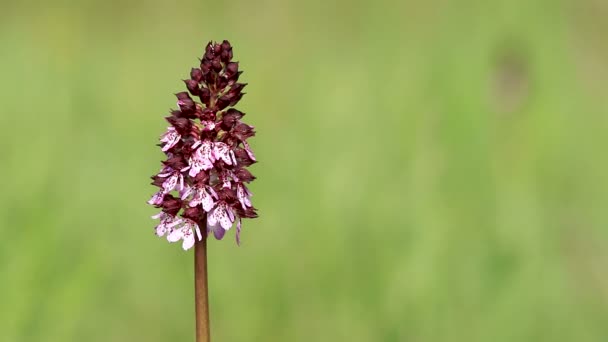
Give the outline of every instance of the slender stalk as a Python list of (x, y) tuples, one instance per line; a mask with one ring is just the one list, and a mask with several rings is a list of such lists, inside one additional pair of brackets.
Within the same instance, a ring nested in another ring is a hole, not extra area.
[(197, 241), (195, 244), (195, 259), (194, 263), (195, 275), (195, 302), (196, 324), (196, 342), (210, 342), (210, 330), (209, 317), (208, 294), (207, 267), (207, 239), (204, 234), (202, 241)]

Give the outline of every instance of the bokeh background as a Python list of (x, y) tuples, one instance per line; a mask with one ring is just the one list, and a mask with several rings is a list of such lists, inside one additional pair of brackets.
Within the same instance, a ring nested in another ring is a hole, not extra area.
[(420, 1), (77, 1), (0, 1), (0, 180), (0, 341), (193, 341), (193, 254), (154, 236), (153, 208), (145, 203), (154, 192), (148, 177), (158, 170), (162, 155), (155, 143), (166, 126), (163, 117), (175, 103), (175, 96), (209, 40), (230, 39), (249, 86), (240, 106), (259, 133), (252, 143), (260, 161), (252, 170), (259, 178), (251, 187), (261, 218), (244, 222), (243, 245), (237, 248), (232, 232), (225, 241), (210, 243), (210, 289), (213, 339), (226, 341), (608, 341), (608, 164), (605, 153), (608, 146), (608, 3), (600, 0)]

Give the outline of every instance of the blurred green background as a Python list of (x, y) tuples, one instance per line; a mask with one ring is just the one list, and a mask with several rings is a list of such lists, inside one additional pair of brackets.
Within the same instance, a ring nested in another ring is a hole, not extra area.
[(210, 2), (184, 1), (1, 1), (0, 6), (0, 178), (3, 184), (0, 213), (0, 341), (193, 341), (193, 254), (154, 236), (154, 209), (145, 203), (154, 191), (147, 178), (158, 170), (162, 155), (155, 143), (166, 126), (163, 117), (175, 103), (174, 93), (186, 89), (180, 80), (187, 77), (208, 40), (231, 40), (249, 86), (240, 106), (259, 133), (251, 142), (260, 162), (251, 170), (259, 177), (251, 187), (261, 218), (244, 222), (242, 247), (235, 246), (233, 231), (225, 241), (210, 243), (210, 293), (213, 339), (220, 341), (608, 341), (608, 163), (605, 154), (608, 143), (608, 2), (598, 0), (542, 1), (287, 1), (281, 0)]

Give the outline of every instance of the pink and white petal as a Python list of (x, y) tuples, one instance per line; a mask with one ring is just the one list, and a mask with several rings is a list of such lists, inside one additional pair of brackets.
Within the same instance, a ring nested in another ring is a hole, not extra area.
[(184, 236), (183, 230), (180, 228), (175, 229), (171, 230), (167, 236), (167, 240), (170, 242), (176, 242), (183, 238)]
[(232, 165), (237, 165), (237, 162), (236, 157), (233, 150), (230, 150), (230, 156), (232, 160)]
[(201, 203), (203, 199), (203, 190), (198, 188), (194, 190), (194, 194), (189, 204), (190, 207), (194, 207), (200, 204), (202, 204)]
[(194, 158), (190, 158), (189, 161), (190, 167), (189, 172), (189, 176), (192, 177), (196, 177), (204, 168), (203, 164), (198, 160)]
[(226, 213), (226, 211), (222, 211), (222, 213), (223, 215), (219, 217), (219, 221), (221, 226), (226, 230), (228, 230), (231, 228), (233, 221), (232, 222)]
[(166, 226), (162, 223), (161, 223), (155, 227), (155, 234), (160, 237), (164, 236), (167, 230)]
[(230, 150), (229, 146), (224, 143), (220, 142), (216, 142), (214, 146), (214, 155), (216, 160), (222, 159), (226, 164), (231, 165), (232, 165), (232, 161), (229, 152), (231, 151)]
[(180, 198), (183, 200), (187, 198), (190, 194), (192, 194), (193, 189), (191, 186), (187, 185), (185, 185), (181, 192), (181, 194)]
[(223, 188), (225, 188), (230, 189), (231, 187), (231, 183), (229, 179), (225, 178), (223, 181)]
[(215, 203), (212, 198), (211, 195), (206, 192), (205, 189), (203, 189), (201, 190), (202, 196), (202, 201), (201, 201), (204, 211), (209, 212), (213, 207)]
[(197, 238), (198, 236), (199, 241), (202, 241), (203, 238), (199, 227), (197, 224), (194, 224), (194, 228), (196, 232)]
[(165, 192), (168, 193), (172, 191), (175, 187), (177, 185), (178, 179), (179, 177), (177, 173), (175, 173), (172, 175), (167, 179), (163, 182), (162, 186)]
[(240, 184), (237, 187), (237, 197), (243, 209), (246, 210), (246, 207), (251, 207), (251, 202), (249, 198), (248, 190), (247, 189), (244, 185)]
[(164, 152), (168, 151), (170, 149), (178, 143), (181, 138), (179, 134), (175, 132), (172, 132), (162, 139), (160, 140), (166, 143), (165, 144), (162, 148), (161, 150)]
[(207, 222), (208, 226), (215, 226), (219, 221), (219, 215), (220, 209), (219, 205), (207, 215)]
[(193, 233), (191, 232), (184, 234), (182, 246), (183, 250), (187, 250), (193, 247), (195, 242), (195, 238)]
[(205, 140), (201, 145), (196, 151), (195, 154), (198, 158), (202, 160), (206, 160), (207, 162), (212, 164), (215, 161), (214, 150), (212, 143), (208, 140)]
[(152, 219), (158, 219), (162, 217), (164, 213), (164, 212), (161, 211), (161, 212), (155, 215), (151, 216)]
[(172, 228), (182, 223), (184, 221), (180, 218), (177, 218), (169, 217), (166, 224), (168, 228)]
[(203, 130), (205, 131), (209, 131), (214, 129), (215, 127), (215, 122), (213, 121), (204, 121), (200, 122), (202, 123), (204, 127)]
[(162, 203), (163, 199), (165, 194), (163, 190), (161, 190), (152, 196), (152, 198), (146, 203), (153, 205), (158, 205)]

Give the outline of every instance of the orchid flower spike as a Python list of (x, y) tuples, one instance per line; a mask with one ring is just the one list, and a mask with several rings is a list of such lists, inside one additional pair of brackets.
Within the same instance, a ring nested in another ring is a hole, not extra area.
[(257, 161), (247, 140), (255, 135), (254, 127), (241, 121), (245, 113), (233, 108), (242, 97), (245, 83), (238, 83), (240, 74), (238, 62), (232, 61), (233, 55), (231, 44), (225, 40), (221, 43), (208, 43), (199, 68), (192, 68), (190, 78), (184, 81), (188, 92), (176, 93), (178, 110), (173, 110), (166, 119), (170, 125), (160, 138), (160, 147), (166, 158), (160, 171), (152, 177), (152, 184), (160, 188), (147, 203), (163, 210), (152, 218), (161, 220), (155, 229), (156, 236), (165, 236), (169, 242), (182, 241), (182, 248), (186, 250), (205, 237), (201, 230), (207, 235), (211, 233), (219, 240), (236, 224), (236, 242), (240, 245), (241, 219), (257, 217), (256, 209), (252, 206), (251, 198), (252, 194), (246, 185), (256, 178), (246, 169)]

